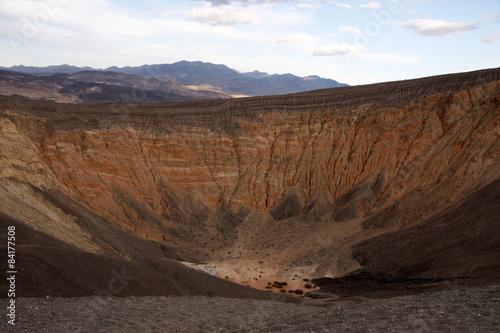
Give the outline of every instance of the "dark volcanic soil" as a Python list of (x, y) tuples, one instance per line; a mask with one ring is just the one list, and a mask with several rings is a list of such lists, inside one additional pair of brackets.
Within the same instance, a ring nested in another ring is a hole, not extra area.
[[(18, 321), (14, 330), (20, 332), (399, 332), (498, 332), (500, 328), (500, 286), (470, 289), (366, 301), (358, 304), (345, 304), (339, 303), (329, 307), (318, 307), (265, 301), (202, 297), (171, 297), (85, 298), (60, 298), (22, 299), (18, 300)], [(2, 325), (4, 329), (7, 324), (5, 319)], [(2, 300), (2, 307), (6, 305), (6, 300)]]

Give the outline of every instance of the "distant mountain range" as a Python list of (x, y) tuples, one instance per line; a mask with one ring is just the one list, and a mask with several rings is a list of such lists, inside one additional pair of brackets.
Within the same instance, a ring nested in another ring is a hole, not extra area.
[(334, 80), (321, 78), (317, 76), (300, 77), (290, 74), (285, 74), (281, 75), (275, 74), (270, 75), (266, 73), (256, 71), (248, 73), (241, 73), (224, 65), (217, 65), (209, 63), (181, 61), (173, 64), (149, 65), (145, 65), (138, 67), (111, 67), (106, 70), (130, 74), (135, 74), (144, 77), (155, 77), (163, 79), (172, 79), (183, 84), (194, 85), (208, 85), (221, 90), (227, 93), (254, 96), (274, 95), (292, 93), (327, 88), (347, 86)]
[[(111, 67), (104, 69), (96, 69), (89, 67), (81, 67), (66, 65), (42, 67), (17, 66), (9, 67), (1, 67), (0, 94), (17, 94), (33, 98), (41, 88), (44, 92), (41, 97), (51, 98), (51, 91), (53, 95), (52, 99), (86, 103), (105, 102), (131, 99), (122, 97), (129, 95), (132, 89), (142, 88), (143, 102), (164, 101), (175, 101), (214, 98), (226, 98), (244, 96), (253, 96), (276, 95), (345, 86), (347, 85), (330, 79), (325, 79), (315, 75), (304, 77), (300, 77), (290, 74), (270, 74), (257, 71), (246, 73), (241, 73), (226, 66), (209, 63), (181, 61), (173, 64), (146, 65), (135, 67)], [(21, 76), (11, 72), (26, 74)], [(23, 80), (27, 85), (23, 85)]]
[(154, 78), (145, 78), (138, 76), (106, 71), (82, 71), (71, 74), (36, 75), (0, 70), (0, 95), (16, 95), (36, 100), (49, 100), (66, 103), (82, 103), (86, 104), (105, 103), (132, 103), (179, 102), (193, 100), (224, 98), (232, 98), (230, 94), (208, 90), (203, 90), (196, 87), (190, 87), (172, 80), (164, 81)]

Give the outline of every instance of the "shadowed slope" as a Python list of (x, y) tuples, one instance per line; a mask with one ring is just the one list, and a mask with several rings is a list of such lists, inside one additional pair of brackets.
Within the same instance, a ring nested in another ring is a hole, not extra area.
[[(488, 284), (498, 284), (500, 280), (500, 204), (500, 179), (473, 193), (454, 205), (417, 225), (385, 233), (362, 242), (352, 247), (353, 258), (360, 263), (361, 269), (340, 278), (323, 278), (312, 280), (321, 287), (321, 291), (347, 296), (352, 295), (365, 295), (369, 297), (388, 297), (411, 293), (452, 289), (464, 286), (474, 286)], [(370, 219), (364, 223), (371, 224)]]
[[(0, 228), (6, 231), (8, 226), (16, 226), (16, 244), (17, 280), (16, 297), (74, 297), (98, 295), (105, 296), (181, 295), (193, 295), (282, 300), (280, 301), (300, 303), (298, 299), (283, 296), (279, 298), (273, 297), (270, 293), (256, 290), (217, 278), (200, 271), (189, 268), (176, 261), (161, 258), (129, 261), (112, 256), (94, 254), (83, 251), (28, 227), (5, 215), (0, 213)], [(6, 242), (2, 242), (1, 254), (7, 256)], [(7, 261), (2, 261), (2, 271), (7, 272)], [(7, 290), (7, 279), (2, 279), (2, 289)], [(128, 242), (133, 241), (135, 237), (128, 236)], [(135, 239), (139, 244), (143, 240)]]
[(372, 238), (357, 245), (353, 249), (353, 256), (368, 271), (387, 274), (402, 278), (422, 278), (489, 277), (493, 280), (500, 280), (500, 211), (500, 180), (497, 180), (475, 192), (443, 211), (415, 226), (391, 232)]

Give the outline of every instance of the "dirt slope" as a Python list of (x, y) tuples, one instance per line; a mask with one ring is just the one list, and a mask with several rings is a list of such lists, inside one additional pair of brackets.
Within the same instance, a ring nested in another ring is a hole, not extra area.
[[(18, 267), (16, 297), (64, 297), (103, 296), (123, 297), (133, 295), (176, 295), (181, 296), (190, 295), (230, 297), (260, 299), (273, 299), (270, 293), (242, 286), (187, 267), (175, 260), (161, 259), (159, 255), (155, 259), (125, 260), (112, 256), (95, 254), (83, 251), (26, 226), (0, 213), (0, 226), (4, 231), (9, 226), (15, 226), (17, 235), (16, 252), (16, 259)], [(297, 298), (282, 296), (280, 301), (296, 303), (301, 302)], [(146, 244), (151, 252), (144, 252), (150, 257), (154, 256), (155, 250), (151, 244)], [(129, 235), (128, 241), (141, 244), (145, 242)], [(7, 249), (2, 240), (1, 254), (7, 257)], [(7, 290), (6, 279), (2, 279), (2, 290)], [(2, 262), (2, 271), (8, 271), (6, 262)]]

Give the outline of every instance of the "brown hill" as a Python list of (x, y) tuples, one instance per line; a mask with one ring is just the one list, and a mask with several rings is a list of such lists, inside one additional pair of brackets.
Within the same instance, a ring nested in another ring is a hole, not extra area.
[[(138, 253), (212, 265), (219, 275), (235, 281), (264, 287), (268, 281), (287, 280), (291, 288), (303, 288), (302, 278), (337, 277), (361, 270), (370, 276), (383, 273), (395, 278), (479, 279), (484, 283), (499, 280), (498, 195), (500, 172), (500, 68), (482, 71), (355, 87), (345, 87), (284, 96), (155, 104), (69, 105), (2, 97), (0, 101), (0, 194), (3, 204), (0, 210), (6, 217), (58, 239), (86, 253), (125, 259), (138, 264)], [(40, 274), (48, 273), (49, 266), (37, 266)], [(129, 240), (130, 234), (143, 240)], [(154, 251), (147, 248), (152, 242), (156, 247)], [(151, 263), (152, 271), (159, 269)]]

